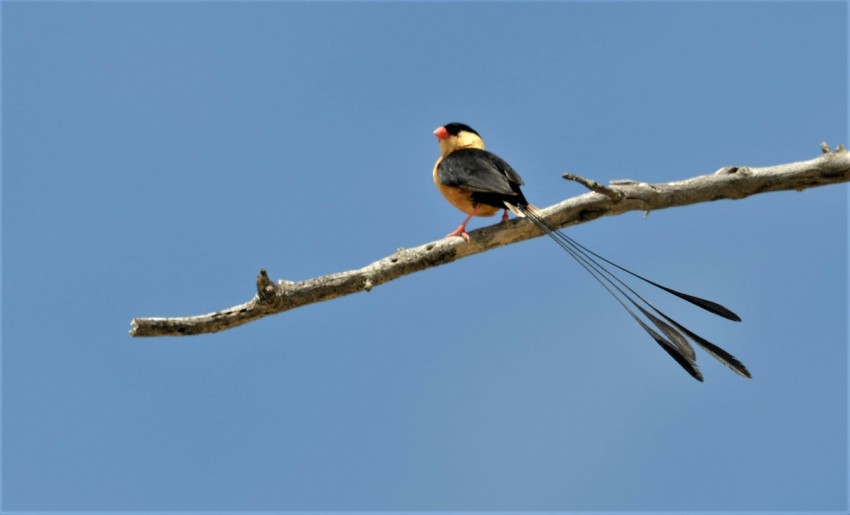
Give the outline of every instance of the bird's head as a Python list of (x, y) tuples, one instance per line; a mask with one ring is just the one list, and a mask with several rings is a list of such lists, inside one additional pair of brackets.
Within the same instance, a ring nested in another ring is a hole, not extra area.
[(461, 123), (451, 122), (438, 128), (433, 132), (439, 142), (441, 153), (444, 156), (455, 150), (462, 148), (473, 148), (484, 149), (485, 147), (483, 140), (477, 132), (469, 126)]

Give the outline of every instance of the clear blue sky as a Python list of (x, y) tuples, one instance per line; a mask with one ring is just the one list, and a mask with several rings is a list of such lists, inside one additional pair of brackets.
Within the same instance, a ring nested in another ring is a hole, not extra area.
[[(449, 120), (469, 123), (524, 176), (529, 199), (543, 207), (585, 191), (559, 178), (566, 170), (599, 180), (669, 181), (712, 172), (725, 165), (761, 166), (814, 158), (820, 141), (847, 145), (847, 5), (843, 3), (227, 3), (92, 3), (4, 3), (2, 7), (2, 508), (7, 511), (558, 511), (843, 511), (847, 509), (847, 187), (838, 186), (612, 217), (569, 229), (569, 234), (597, 252), (665, 284), (727, 304), (744, 318), (736, 325), (659, 295), (655, 298), (678, 317), (746, 362), (755, 377), (747, 382), (701, 352), (705, 384), (690, 379), (580, 268), (548, 240), (525, 242), (406, 277), (365, 293), (284, 313), (220, 334), (178, 339), (132, 339), (127, 334), (131, 317), (200, 314), (242, 303), (253, 295), (256, 272), (266, 266), (272, 277), (298, 280), (363, 266), (396, 250), (442, 238), (463, 216), (440, 197), (430, 177), (439, 150), (431, 130)], [(498, 221), (477, 219), (471, 229)]]

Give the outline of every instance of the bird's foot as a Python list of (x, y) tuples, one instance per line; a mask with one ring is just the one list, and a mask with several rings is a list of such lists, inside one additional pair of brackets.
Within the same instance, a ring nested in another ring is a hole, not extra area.
[(467, 242), (469, 242), (470, 238), (468, 234), (466, 233), (465, 228), (465, 224), (460, 226), (452, 232), (446, 235), (446, 238), (454, 237), (455, 236), (459, 236), (463, 238)]
[(501, 223), (505, 223), (509, 221), (509, 218), (507, 209), (503, 211), (503, 214), (501, 219)]

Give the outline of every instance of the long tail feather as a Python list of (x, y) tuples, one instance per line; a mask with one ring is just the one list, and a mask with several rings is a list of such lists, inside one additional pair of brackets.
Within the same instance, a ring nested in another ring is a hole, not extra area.
[[(689, 330), (658, 309), (598, 261), (594, 257), (643, 281), (724, 318), (739, 321), (740, 317), (727, 308), (717, 303), (677, 291), (654, 282), (612, 262), (578, 243), (545, 220), (537, 208), (530, 206), (515, 206), (522, 215), (530, 220), (569, 254), (598, 281), (657, 343), (687, 371), (695, 379), (702, 381), (703, 377), (696, 365), (694, 349), (688, 344), (688, 337), (715, 358), (741, 376), (751, 378), (750, 373), (743, 364), (728, 352)], [(623, 298), (640, 312), (643, 316), (660, 330), (667, 338), (662, 336), (648, 325), (624, 302)], [(665, 320), (659, 319), (638, 303), (639, 300)]]
[[(671, 288), (661, 285), (623, 267), (599, 255), (563, 234), (564, 238), (570, 239), (570, 243), (593, 255), (597, 258), (643, 281), (704, 309), (721, 317), (734, 321), (742, 321), (739, 316), (727, 308), (715, 302), (705, 299), (677, 291)], [(547, 223), (549, 230), (556, 229), (552, 227)], [(541, 217), (540, 221), (546, 222)]]
[[(652, 320), (652, 316), (630, 298), (615, 284), (590, 262), (576, 253), (572, 248), (564, 245), (556, 239), (559, 245), (567, 252), (601, 284), (643, 329), (675, 360), (693, 377), (699, 381), (703, 381), (703, 377), (697, 366), (695, 361), (676, 344), (665, 338), (649, 326), (631, 310), (625, 302), (612, 290), (611, 286), (620, 292), (623, 296)], [(693, 354), (693, 349), (685, 342), (683, 337), (668, 325), (664, 324), (656, 318), (653, 322), (657, 321), (656, 326), (669, 337), (673, 334), (678, 335), (675, 339), (682, 343), (690, 349), (690, 354)]]

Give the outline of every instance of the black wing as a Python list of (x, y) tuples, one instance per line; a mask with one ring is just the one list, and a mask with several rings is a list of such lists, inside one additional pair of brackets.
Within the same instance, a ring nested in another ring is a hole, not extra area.
[(503, 194), (509, 196), (514, 196), (520, 193), (519, 188), (523, 183), (522, 179), (516, 171), (504, 160), (492, 153), (485, 150), (469, 148), (454, 151), (442, 159), (438, 167), (438, 180), (442, 184), (474, 192)]

